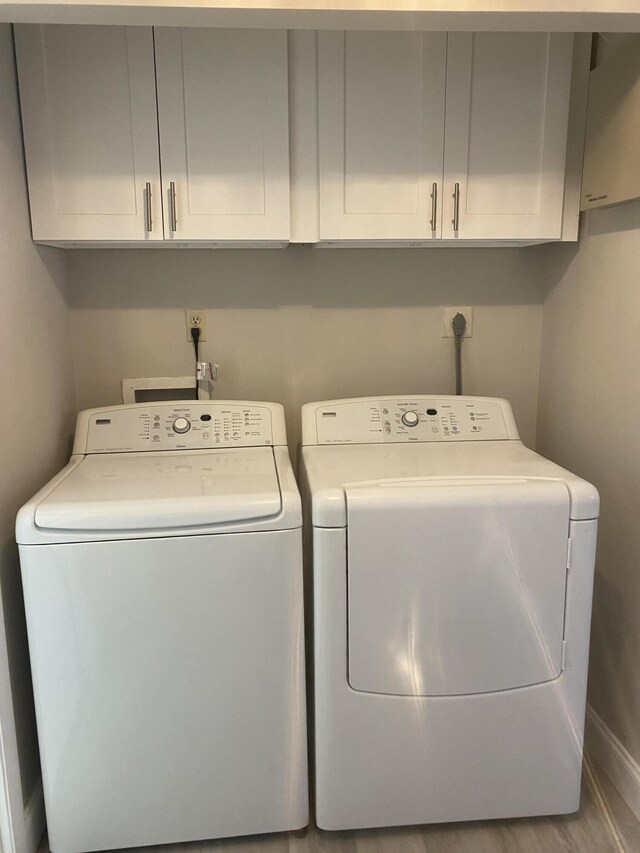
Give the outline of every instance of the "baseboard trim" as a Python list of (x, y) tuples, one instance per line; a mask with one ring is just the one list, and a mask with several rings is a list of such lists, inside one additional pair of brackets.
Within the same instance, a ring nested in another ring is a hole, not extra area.
[(613, 733), (591, 706), (587, 706), (585, 749), (605, 773), (639, 820), (640, 820), (640, 766)]
[(45, 830), (46, 824), (42, 781), (39, 780), (34, 789), (25, 807), (24, 813), (26, 837), (26, 847), (27, 853), (36, 853)]

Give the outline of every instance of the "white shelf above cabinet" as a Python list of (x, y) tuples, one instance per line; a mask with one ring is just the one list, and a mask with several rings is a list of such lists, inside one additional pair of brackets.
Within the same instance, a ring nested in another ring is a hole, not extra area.
[(435, 2), (431, 0), (381, 0), (347, 3), (334, 0), (270, 0), (266, 2), (251, 0), (201, 0), (197, 3), (178, 3), (174, 0), (120, 0), (116, 3), (105, 0), (62, 0), (46, 3), (41, 0), (4, 0), (0, 5), (0, 21), (22, 23), (42, 22), (60, 24), (79, 22), (107, 25), (154, 25), (201, 27), (239, 27), (320, 30), (475, 31), (516, 32), (521, 30), (592, 33), (597, 32), (637, 32), (640, 25), (640, 14), (636, 0), (498, 0), (457, 0), (453, 2)]

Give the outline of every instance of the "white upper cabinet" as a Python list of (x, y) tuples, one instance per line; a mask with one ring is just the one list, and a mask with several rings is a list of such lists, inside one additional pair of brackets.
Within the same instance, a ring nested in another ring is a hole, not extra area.
[(132, 28), (105, 26), (26, 26), (16, 27), (18, 65), (34, 240), (63, 243), (177, 241), (284, 243), (289, 241), (288, 60), (286, 31), (269, 30)]
[(441, 236), (440, 224), (445, 106), (446, 34), (401, 32), (320, 32), (318, 45), (319, 89), (319, 231), (321, 240), (429, 240)]
[(443, 237), (476, 240), (550, 240), (561, 238), (565, 164), (572, 57), (573, 35), (541, 33), (493, 33), (449, 34), (445, 144)]
[(91, 26), (28, 26), (16, 27), (17, 54), (33, 233), (34, 240), (61, 241), (150, 241), (162, 239), (162, 226), (152, 29), (146, 28)]
[(578, 206), (581, 120), (575, 108), (588, 73), (588, 50), (570, 34), (528, 33), (312, 32), (278, 30), (50, 25), (16, 26), (17, 57), (34, 240), (62, 245), (284, 245), (290, 241), (336, 245), (426, 245), (530, 242), (575, 238)]
[(290, 236), (289, 206), (288, 88), (287, 36), (286, 31), (188, 28), (182, 29), (156, 28), (155, 34), (161, 164), (164, 193), (165, 237), (172, 240), (288, 241)]
[(562, 234), (566, 146), (574, 37), (570, 34), (526, 33), (429, 34), (425, 33), (334, 32), (318, 34), (319, 233), (320, 241), (421, 241), (528, 241), (561, 239)]

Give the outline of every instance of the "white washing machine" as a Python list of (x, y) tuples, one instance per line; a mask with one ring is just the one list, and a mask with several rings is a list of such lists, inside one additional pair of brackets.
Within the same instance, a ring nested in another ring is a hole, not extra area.
[(593, 571), (599, 501), (596, 488), (522, 446), (508, 402), (497, 399), (417, 396), (344, 400), (310, 404), (303, 408), (303, 493), (313, 525), (313, 580), (316, 810), (318, 826), (331, 830), (574, 812), (579, 805)]
[(70, 463), (21, 510), (17, 521), (50, 846), (53, 853), (68, 853), (297, 829), (307, 824), (308, 814), (300, 499), (287, 452), (283, 407), (267, 403), (209, 401), (140, 404), (84, 411), (80, 414)]

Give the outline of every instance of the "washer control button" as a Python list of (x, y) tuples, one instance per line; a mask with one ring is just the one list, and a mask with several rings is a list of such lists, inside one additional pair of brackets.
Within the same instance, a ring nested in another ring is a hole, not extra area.
[(191, 424), (188, 419), (183, 417), (179, 417), (174, 420), (173, 425), (173, 431), (179, 434), (183, 434), (187, 432), (191, 429)]
[(432, 416), (437, 415), (437, 409), (431, 408), (430, 408), (426, 410), (426, 414)]
[(415, 427), (419, 421), (419, 417), (417, 412), (413, 411), (407, 411), (402, 416), (402, 421), (406, 426), (411, 427)]

